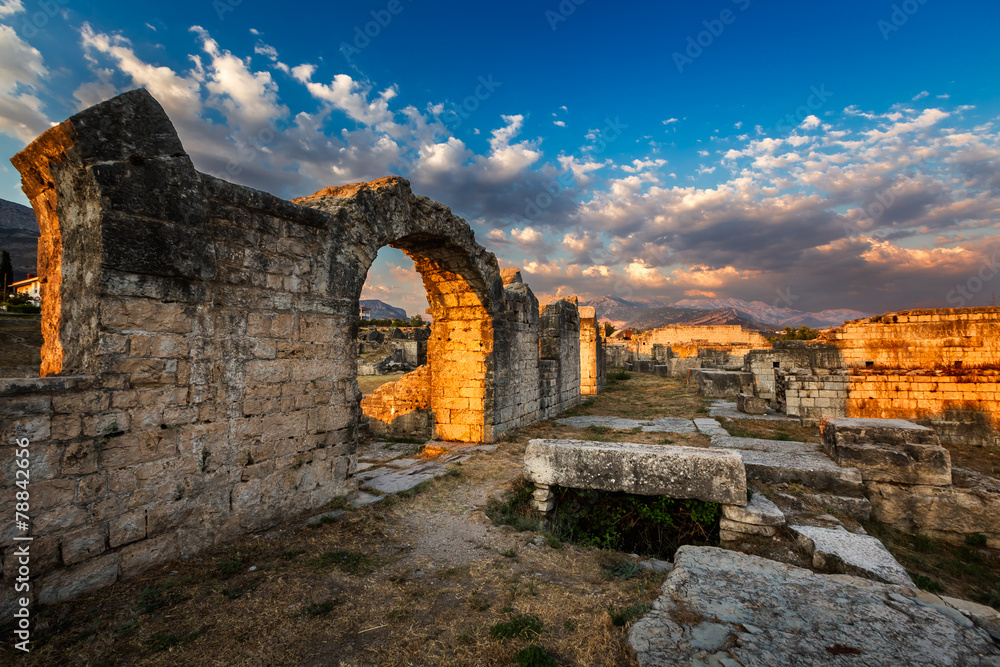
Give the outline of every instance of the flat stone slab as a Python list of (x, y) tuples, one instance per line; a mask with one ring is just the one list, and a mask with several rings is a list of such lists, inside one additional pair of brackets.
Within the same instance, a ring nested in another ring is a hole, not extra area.
[(939, 445), (938, 437), (933, 429), (900, 419), (852, 418), (839, 417), (821, 419), (820, 428), (825, 444), (881, 443), (903, 445), (907, 443)]
[(725, 519), (737, 522), (762, 526), (780, 526), (785, 524), (785, 517), (783, 512), (771, 501), (762, 494), (754, 493), (750, 501), (744, 506), (722, 505), (722, 514)]
[(525, 454), (525, 478), (538, 484), (584, 489), (594, 489), (675, 498), (691, 498), (734, 505), (746, 505), (746, 476), (740, 453), (729, 450), (632, 443), (605, 443), (577, 440), (534, 439), (529, 441)]
[(845, 495), (864, 496), (864, 488), (861, 474), (857, 469), (840, 467), (823, 454), (818, 452), (791, 453), (745, 450), (740, 452), (746, 468), (747, 477), (750, 481), (769, 484), (786, 483), (797, 483), (815, 491)]
[(635, 623), (629, 631), (629, 642), (636, 651), (639, 667), (694, 666), (772, 667), (776, 665), (815, 667), (862, 665), (877, 667), (964, 665), (981, 667), (1000, 664), (1000, 647), (977, 631), (914, 599), (915, 591), (845, 575), (821, 575), (805, 569), (719, 548), (683, 546), (677, 551), (673, 567), (651, 612)]
[(805, 498), (814, 502), (827, 509), (865, 522), (871, 518), (872, 506), (868, 498), (864, 497), (857, 497), (841, 496), (830, 494), (804, 494)]
[(727, 417), (733, 419), (748, 419), (772, 421), (784, 421), (799, 422), (798, 418), (789, 417), (770, 408), (767, 408), (767, 414), (763, 415), (749, 415), (738, 411), (736, 401), (715, 400), (709, 405), (709, 415), (712, 417)]
[(382, 494), (391, 494), (409, 490), (424, 482), (447, 473), (442, 465), (435, 463), (429, 463), (399, 470), (395, 470), (366, 481), (361, 485), (362, 489), (372, 490)]
[(768, 452), (788, 453), (792, 454), (801, 453), (820, 452), (821, 448), (818, 444), (793, 441), (782, 441), (759, 438), (746, 438), (730, 436), (726, 434), (712, 437), (710, 446), (744, 450), (748, 450)]
[(710, 436), (728, 436), (728, 432), (724, 429), (718, 421), (713, 418), (697, 418), (693, 420), (695, 425), (700, 432)]
[(690, 419), (666, 417), (654, 420), (641, 420), (602, 416), (578, 416), (557, 419), (555, 423), (576, 428), (588, 428), (592, 426), (607, 428), (615, 430), (628, 430), (639, 428), (644, 432), (662, 432), (682, 434), (693, 434), (697, 432), (694, 424)]
[(822, 569), (841, 569), (837, 566), (842, 564), (845, 573), (858, 575), (884, 582), (913, 587), (913, 582), (905, 570), (885, 548), (879, 540), (870, 536), (851, 533), (841, 527), (833, 529), (812, 526), (792, 525), (788, 528), (795, 536), (799, 546), (812, 555), (814, 567)]

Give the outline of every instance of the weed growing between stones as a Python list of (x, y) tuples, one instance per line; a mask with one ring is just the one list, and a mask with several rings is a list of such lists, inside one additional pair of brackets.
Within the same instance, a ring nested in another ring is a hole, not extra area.
[(515, 655), (513, 664), (517, 667), (557, 667), (558, 663), (544, 648), (536, 644), (532, 644)]
[(613, 607), (608, 607), (608, 613), (614, 626), (618, 627), (623, 627), (645, 615), (652, 607), (652, 605), (642, 603), (631, 605), (619, 611)]
[(671, 559), (677, 548), (685, 544), (717, 543), (720, 506), (716, 503), (693, 500), (679, 500), (662, 497), (649, 497), (599, 491), (556, 488), (557, 506), (552, 523), (552, 532), (567, 542)]
[(537, 616), (529, 614), (515, 614), (507, 621), (502, 621), (497, 623), (491, 627), (490, 632), (491, 636), (497, 639), (507, 639), (520, 637), (529, 639), (540, 635), (543, 627), (543, 623)]

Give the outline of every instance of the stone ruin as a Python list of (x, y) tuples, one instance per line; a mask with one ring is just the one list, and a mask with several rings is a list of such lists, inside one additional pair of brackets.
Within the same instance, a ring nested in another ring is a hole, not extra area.
[[(66, 600), (186, 554), (278, 523), (353, 491), (359, 428), (367, 421), (376, 430), (423, 428), (425, 436), (470, 443), (494, 442), (507, 431), (571, 407), (603, 385), (603, 343), (592, 316), (567, 299), (542, 307), (516, 270), (500, 271), (495, 256), (476, 243), (472, 229), (445, 206), (413, 193), (401, 177), (330, 188), (291, 202), (197, 172), (162, 107), (144, 90), (135, 90), (88, 109), (53, 127), (13, 158), (39, 222), (43, 344), (40, 378), (0, 380), (0, 449), (4, 461), (13, 461), (15, 437), (30, 441), (33, 600), (42, 604)], [(425, 364), (362, 401), (356, 382), (359, 295), (377, 251), (388, 244), (409, 254), (422, 277), (433, 316)], [(4, 568), (0, 614), (12, 608), (13, 524), (0, 532)], [(5, 507), (13, 507), (12, 467), (7, 464), (0, 488)]]

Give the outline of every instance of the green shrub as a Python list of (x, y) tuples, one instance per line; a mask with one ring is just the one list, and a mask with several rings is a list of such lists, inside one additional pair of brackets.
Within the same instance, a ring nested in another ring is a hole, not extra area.
[(537, 636), (541, 633), (543, 626), (542, 622), (536, 615), (522, 614), (513, 615), (507, 622), (499, 622), (491, 627), (490, 633), (492, 637), (499, 639), (506, 639), (518, 637), (525, 638), (531, 638)]
[(536, 644), (532, 644), (515, 655), (513, 664), (518, 667), (558, 667), (556, 660), (542, 647)]

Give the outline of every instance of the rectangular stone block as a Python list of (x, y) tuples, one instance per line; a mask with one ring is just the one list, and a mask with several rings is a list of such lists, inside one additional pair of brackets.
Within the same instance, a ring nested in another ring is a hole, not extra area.
[(696, 384), (700, 395), (713, 398), (734, 398), (740, 393), (753, 393), (753, 387), (754, 377), (752, 373), (736, 372), (708, 369), (691, 369), (689, 376), (689, 384)]
[(634, 494), (696, 499), (734, 505), (746, 505), (746, 476), (740, 453), (726, 449), (712, 449), (631, 443), (603, 443), (575, 440), (535, 440), (529, 441), (525, 454), (525, 477), (536, 484), (555, 485), (574, 488), (624, 492)]
[(741, 393), (737, 393), (737, 410), (746, 414), (765, 415), (767, 410), (767, 402), (763, 399), (749, 394)]

